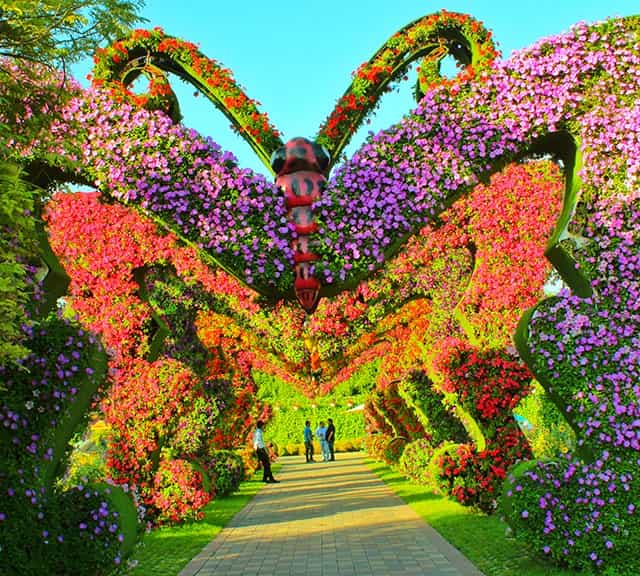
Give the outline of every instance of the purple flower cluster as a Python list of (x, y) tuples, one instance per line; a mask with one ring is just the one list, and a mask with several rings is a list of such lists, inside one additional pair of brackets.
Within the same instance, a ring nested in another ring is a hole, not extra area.
[(64, 111), (64, 121), (54, 127), (54, 132), (72, 146), (65, 151), (67, 157), (78, 160), (82, 166), (82, 174), (103, 192), (125, 203), (138, 206), (260, 291), (273, 291), (276, 286), (283, 292), (291, 286), (293, 254), (290, 245), (293, 228), (288, 219), (283, 197), (277, 191), (274, 184), (246, 169), (238, 168), (234, 157), (209, 139), (200, 136), (193, 130), (175, 124), (164, 114), (136, 108), (126, 103), (114, 101), (108, 92), (96, 90), (85, 93), (71, 102)]
[(322, 239), (318, 252), (324, 259), (316, 265), (326, 283), (352, 282), (365, 277), (398, 249), (401, 240), (435, 218), (457, 196), (464, 193), (501, 164), (524, 154), (537, 137), (563, 129), (574, 136), (587, 160), (599, 159), (587, 164), (581, 174), (585, 199), (602, 192), (602, 181), (622, 182), (627, 186), (637, 185), (640, 174), (638, 158), (632, 152), (638, 137), (636, 119), (631, 111), (640, 88), (640, 56), (636, 48), (634, 21), (615, 20), (592, 26), (579, 24), (566, 34), (545, 40), (501, 63), (474, 83), (466, 86), (443, 87), (427, 93), (416, 110), (393, 128), (371, 136), (358, 152), (335, 172), (322, 199), (314, 206), (320, 224)]
[[(626, 567), (637, 566), (628, 562), (639, 544), (640, 518), (636, 511), (640, 490), (640, 475), (636, 472), (640, 461), (640, 189), (627, 192), (622, 185), (590, 206), (591, 219), (583, 232), (583, 246), (580, 252), (583, 269), (592, 275), (593, 296), (581, 298), (564, 289), (556, 298), (537, 305), (529, 325), (529, 345), (535, 360), (534, 370), (545, 386), (558, 400), (578, 438), (578, 453), (554, 465), (540, 464), (538, 469), (517, 480), (527, 488), (510, 498), (527, 509), (535, 520), (518, 528), (552, 557), (578, 567), (590, 564), (601, 567), (625, 563)], [(640, 143), (633, 152), (640, 155)]]
[[(0, 459), (3, 463), (0, 473), (0, 538), (2, 542), (4, 563), (9, 573), (22, 574), (37, 573), (44, 569), (43, 562), (56, 573), (70, 573), (67, 569), (54, 566), (58, 557), (87, 564), (87, 570), (111, 563), (119, 553), (119, 523), (116, 512), (111, 511), (104, 495), (83, 487), (61, 492), (55, 483), (55, 472), (65, 471), (65, 451), (59, 448), (67, 445), (78, 424), (82, 423), (93, 391), (97, 389), (102, 377), (96, 363), (100, 356), (106, 365), (106, 357), (94, 337), (66, 320), (53, 315), (43, 320), (35, 320), (29, 331), (28, 345), (31, 353), (15, 366), (0, 366), (0, 378), (6, 387), (0, 406), (0, 425), (8, 442), (0, 443)], [(82, 556), (83, 545), (78, 546), (83, 539), (92, 542), (86, 558)]]
[[(11, 453), (6, 455), (8, 459), (22, 462), (25, 457), (30, 461), (35, 455), (48, 461), (52, 458), (52, 437), (61, 421), (72, 408), (80, 388), (87, 379), (91, 379), (93, 369), (88, 364), (87, 353), (97, 345), (93, 336), (73, 327), (65, 320), (56, 319), (53, 323), (49, 322), (30, 329), (33, 333), (31, 343), (31, 353), (19, 362), (17, 367), (0, 366), (0, 377), (7, 388), (0, 410), (0, 425), (8, 431), (11, 444)], [(63, 339), (55, 344), (55, 353), (51, 355), (53, 342), (59, 337)]]

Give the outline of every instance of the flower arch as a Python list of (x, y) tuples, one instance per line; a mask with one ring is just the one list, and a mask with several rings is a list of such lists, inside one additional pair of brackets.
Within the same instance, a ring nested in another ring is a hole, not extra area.
[[(562, 162), (565, 173), (563, 206), (545, 253), (567, 285), (566, 290), (533, 306), (522, 318), (514, 338), (520, 355), (565, 415), (578, 436), (578, 449), (561, 462), (528, 464), (515, 471), (505, 494), (511, 522), (542, 553), (575, 567), (613, 565), (632, 561), (639, 529), (635, 498), (640, 488), (634, 468), (639, 464), (638, 363), (638, 196), (640, 132), (640, 55), (637, 50), (640, 22), (637, 17), (574, 26), (570, 32), (541, 41), (504, 61), (496, 61), (490, 37), (480, 24), (465, 16), (444, 12), (412, 24), (390, 40), (360, 71), (317, 137), (337, 154), (353, 129), (374, 106), (379, 91), (402, 74), (410, 60), (423, 58), (417, 107), (398, 124), (369, 138), (353, 157), (337, 167), (314, 209), (317, 225), (314, 273), (321, 280), (325, 297), (357, 287), (392, 258), (426, 225), (437, 228), (448, 208), (506, 165), (536, 154), (551, 154)], [(272, 300), (292, 298), (293, 229), (283, 198), (267, 179), (238, 167), (236, 161), (214, 143), (173, 122), (177, 112), (163, 74), (164, 69), (189, 75), (222, 107), (263, 158), (280, 141), (277, 133), (221, 66), (203, 58), (193, 46), (155, 31), (136, 33), (100, 55), (110, 63), (95, 74), (104, 83), (86, 92), (74, 87), (72, 99), (50, 113), (59, 115), (48, 130), (32, 138), (16, 132), (4, 141), (9, 157), (35, 171), (39, 166), (52, 180), (67, 179), (88, 182), (108, 197), (142, 211), (194, 249), (205, 262), (221, 268)], [(449, 50), (468, 68), (453, 81), (437, 81), (437, 63)], [(123, 85), (140, 73), (151, 76), (150, 98), (132, 98)], [(357, 321), (365, 287), (346, 312)], [(459, 312), (473, 311), (473, 293)], [(353, 346), (366, 347), (366, 337)]]

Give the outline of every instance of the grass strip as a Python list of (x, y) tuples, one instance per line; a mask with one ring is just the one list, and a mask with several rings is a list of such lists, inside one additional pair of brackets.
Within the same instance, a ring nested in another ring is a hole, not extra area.
[(384, 464), (366, 458), (365, 463), (376, 475), (449, 542), (459, 550), (479, 569), (487, 576), (591, 576), (593, 572), (579, 572), (546, 564), (532, 556), (524, 544), (506, 536), (507, 525), (497, 516), (488, 516), (430, 491), (428, 487), (418, 485)]
[[(176, 576), (228, 523), (234, 516), (248, 504), (264, 485), (261, 479), (262, 471), (260, 470), (249, 480), (242, 482), (238, 490), (232, 494), (223, 498), (215, 499), (205, 506), (203, 519), (179, 525), (157, 528), (146, 534), (128, 561), (129, 568), (122, 573), (133, 576)], [(272, 469), (276, 472), (282, 466), (275, 464)]]

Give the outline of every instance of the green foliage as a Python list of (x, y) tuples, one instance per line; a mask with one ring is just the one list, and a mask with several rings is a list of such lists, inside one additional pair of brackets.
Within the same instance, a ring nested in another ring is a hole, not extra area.
[(533, 454), (539, 459), (553, 458), (572, 451), (576, 445), (575, 434), (559, 410), (539, 383), (536, 383), (532, 393), (521, 400), (518, 406), (514, 409), (514, 413), (527, 420), (521, 427), (531, 447)]
[(399, 387), (400, 395), (410, 407), (412, 407), (425, 430), (431, 437), (431, 444), (435, 446), (445, 441), (466, 442), (470, 439), (460, 420), (453, 415), (451, 408), (445, 404), (445, 396), (434, 387), (433, 383), (426, 373), (420, 370), (412, 372), (402, 383)]
[(432, 481), (429, 475), (429, 465), (433, 452), (433, 446), (431, 442), (425, 438), (414, 441), (406, 445), (399, 462), (399, 468), (404, 475), (422, 485), (430, 485)]
[(24, 307), (27, 301), (29, 291), (26, 280), (25, 262), (32, 259), (36, 251), (35, 226), (33, 215), (33, 191), (21, 178), (21, 172), (19, 168), (9, 163), (0, 161), (0, 365), (14, 362), (26, 355), (27, 351), (24, 345), (22, 332), (20, 328), (26, 321)]
[(136, 14), (144, 5), (144, 0), (1, 0), (0, 5), (0, 55), (21, 58), (59, 67), (91, 54), (100, 44), (115, 40), (126, 32), (128, 28), (144, 20)]
[(305, 407), (280, 408), (274, 411), (273, 417), (269, 422), (266, 428), (265, 433), (269, 441), (273, 441), (278, 447), (294, 444), (299, 444), (303, 442), (303, 432), (305, 420), (311, 420), (313, 430), (322, 420), (326, 423), (328, 418), (332, 418), (335, 426), (337, 439), (354, 439), (362, 437), (365, 433), (362, 412), (356, 412), (346, 413), (346, 407), (337, 408), (328, 404), (315, 404)]
[(73, 448), (69, 458), (69, 465), (62, 483), (64, 487), (69, 488), (75, 485), (100, 482), (106, 478), (106, 453), (108, 445), (109, 431), (103, 420), (96, 420), (88, 426), (81, 436), (71, 441)]
[(334, 389), (330, 395), (312, 400), (303, 395), (294, 388), (275, 377), (259, 372), (254, 372), (253, 376), (258, 388), (258, 399), (273, 406), (273, 416), (266, 426), (265, 434), (269, 442), (274, 442), (281, 452), (288, 446), (303, 444), (304, 422), (310, 419), (313, 430), (322, 420), (326, 423), (328, 418), (332, 418), (336, 429), (336, 440), (361, 438), (365, 433), (362, 411), (348, 411), (364, 401), (365, 393), (373, 384), (372, 371), (377, 368), (369, 366), (356, 373), (349, 379)]
[(349, 378), (332, 389), (329, 397), (338, 404), (342, 402), (346, 404), (353, 402), (359, 404), (374, 387), (376, 382), (381, 362), (380, 358), (377, 358), (373, 361), (365, 364), (352, 374)]

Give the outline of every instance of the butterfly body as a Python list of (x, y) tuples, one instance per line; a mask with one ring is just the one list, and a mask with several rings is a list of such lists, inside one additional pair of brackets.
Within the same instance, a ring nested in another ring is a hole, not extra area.
[(310, 236), (318, 231), (314, 217), (312, 204), (320, 198), (326, 186), (325, 172), (329, 165), (329, 156), (321, 146), (304, 138), (294, 138), (274, 152), (271, 161), (272, 167), (277, 174), (276, 185), (284, 195), (289, 219), (295, 226), (295, 236), (292, 242), (294, 253), (294, 292), (300, 304), (307, 313), (313, 313), (319, 300), (321, 284), (314, 274), (313, 263), (319, 257), (314, 253)]

